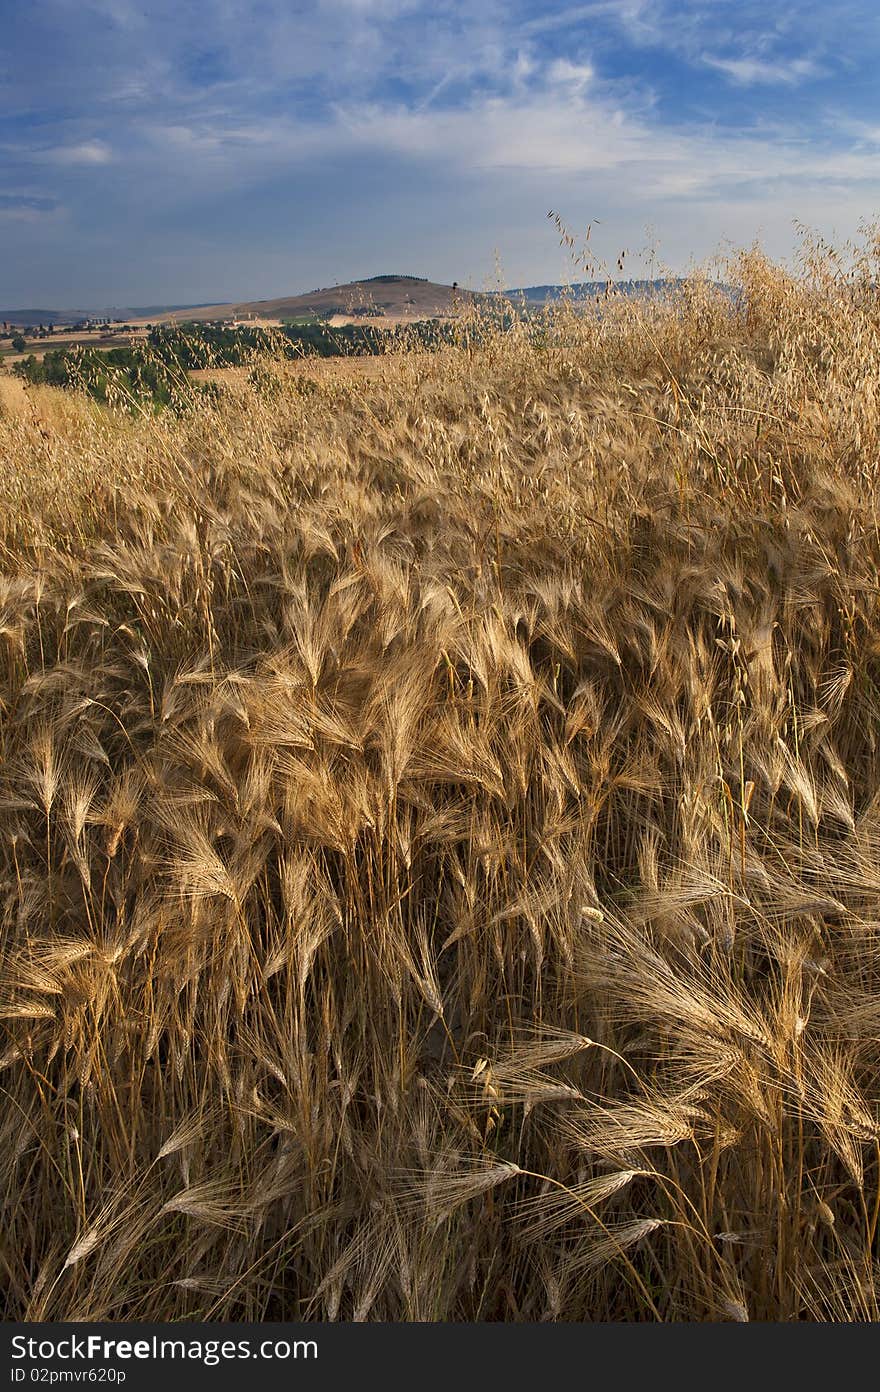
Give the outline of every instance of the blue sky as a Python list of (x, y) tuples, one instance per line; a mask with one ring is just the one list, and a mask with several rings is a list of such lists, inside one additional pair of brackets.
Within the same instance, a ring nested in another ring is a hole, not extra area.
[(88, 307), (248, 298), (293, 293), (366, 275), (398, 271), (476, 286), (514, 285), (565, 279), (572, 269), (546, 216), (554, 208), (576, 234), (595, 222), (589, 246), (612, 262), (624, 247), (634, 275), (653, 263), (677, 272), (725, 247), (760, 239), (773, 255), (791, 255), (795, 219), (839, 239), (880, 213), (880, 11), (875, 0), (767, 4), (751, 0), (597, 0), (581, 4), (480, 0), (0, 0), (0, 306)]

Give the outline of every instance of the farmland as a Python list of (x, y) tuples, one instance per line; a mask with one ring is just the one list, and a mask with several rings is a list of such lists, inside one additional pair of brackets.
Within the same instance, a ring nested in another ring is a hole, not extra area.
[(483, 320), (477, 304), (439, 341), (340, 365), (259, 353), (222, 391), (190, 394), (169, 411), (17, 382), (0, 400), (0, 1082), (1, 1309), (8, 1320), (876, 1320), (880, 1199), (880, 801), (880, 318), (875, 291), (879, 245), (870, 239), (851, 265), (807, 247), (797, 275), (750, 251), (729, 266), (733, 297), (695, 275), (664, 299), (609, 298), (602, 313)]

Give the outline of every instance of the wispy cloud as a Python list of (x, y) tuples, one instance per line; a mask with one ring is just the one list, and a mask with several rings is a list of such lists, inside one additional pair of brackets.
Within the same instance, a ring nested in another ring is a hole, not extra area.
[(650, 8), (650, 0), (593, 0), (593, 2), (549, 10), (526, 19), (521, 25), (521, 31), (525, 34), (538, 36), (568, 30), (587, 21), (611, 19), (626, 27), (635, 27), (644, 23), (643, 17)]
[(556, 60), (548, 67), (547, 74), (550, 83), (569, 88), (574, 92), (579, 93), (592, 83), (595, 77), (595, 71), (592, 64), (583, 62), (575, 63), (566, 58)]
[(703, 61), (709, 66), (722, 72), (734, 82), (744, 86), (764, 84), (794, 86), (826, 74), (827, 69), (810, 57), (770, 60), (755, 57), (725, 58), (704, 54)]
[(560, 83), (554, 65), (545, 73), (543, 86), (517, 98), (491, 97), (463, 108), (413, 113), (404, 108), (377, 105), (348, 110), (340, 107), (335, 125), (324, 129), (324, 150), (354, 145), (423, 161), (438, 161), (465, 174), (494, 173), (586, 175), (604, 173), (631, 179), (629, 198), (707, 196), (743, 185), (782, 180), (792, 183), (805, 180), (818, 186), (825, 180), (864, 182), (880, 188), (880, 173), (873, 152), (822, 150), (813, 142), (805, 142), (795, 123), (764, 127), (760, 133), (658, 127), (623, 110), (610, 93), (590, 95), (584, 79)]
[(11, 193), (0, 193), (0, 220), (9, 223), (24, 223), (29, 224), (40, 223), (57, 218), (62, 209), (58, 201), (50, 197)]

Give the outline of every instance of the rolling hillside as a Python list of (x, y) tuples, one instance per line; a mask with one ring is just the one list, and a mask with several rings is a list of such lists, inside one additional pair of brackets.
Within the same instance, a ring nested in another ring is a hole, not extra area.
[(414, 277), (397, 275), (381, 275), (372, 278), (315, 290), (304, 294), (247, 302), (220, 304), (173, 311), (164, 317), (173, 322), (227, 318), (281, 319), (312, 315), (322, 317), (336, 314), (355, 317), (426, 318), (456, 313), (456, 306), (472, 300), (472, 292)]

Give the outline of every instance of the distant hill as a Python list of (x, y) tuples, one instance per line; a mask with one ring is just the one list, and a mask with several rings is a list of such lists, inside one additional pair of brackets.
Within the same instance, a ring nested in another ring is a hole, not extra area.
[(67, 324), (87, 317), (86, 312), (77, 310), (19, 309), (0, 309), (0, 323), (5, 322), (16, 327), (32, 327), (32, 326), (63, 323)]
[(106, 319), (124, 321), (162, 317), (169, 313), (184, 310), (188, 311), (201, 308), (201, 306), (173, 305), (157, 305), (134, 307), (111, 307), (98, 310), (66, 309), (0, 309), (0, 323), (5, 322), (18, 327), (35, 327), (40, 324), (49, 325), (63, 324), (67, 325), (89, 319)]
[(459, 290), (455, 287), (412, 276), (396, 275), (381, 275), (297, 295), (255, 301), (219, 304), (174, 310), (162, 317), (171, 321), (199, 321), (223, 318), (271, 320), (314, 316), (321, 317), (336, 315), (368, 319), (374, 317), (426, 318), (451, 315), (465, 303), (473, 299), (472, 292)]
[[(604, 295), (608, 284), (607, 280), (565, 284), (538, 285), (507, 289), (501, 293), (515, 301), (523, 299), (529, 304), (542, 305), (562, 298), (589, 299)], [(636, 297), (663, 293), (676, 288), (683, 283), (680, 279), (662, 279), (618, 281), (614, 283), (614, 288), (623, 294)]]

